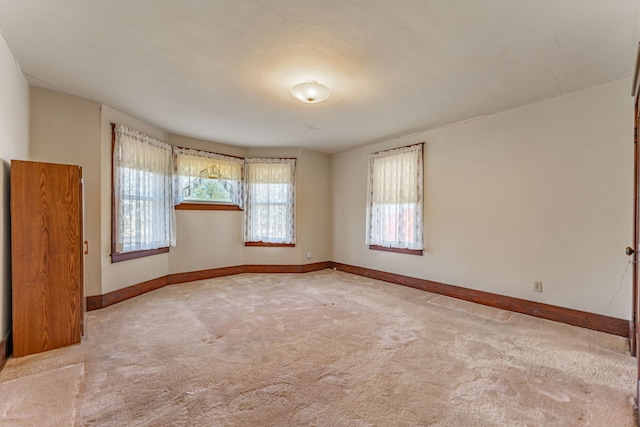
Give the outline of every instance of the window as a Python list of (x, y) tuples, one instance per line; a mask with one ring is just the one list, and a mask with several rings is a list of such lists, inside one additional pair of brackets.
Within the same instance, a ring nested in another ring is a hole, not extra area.
[(423, 143), (376, 153), (369, 155), (369, 176), (367, 206), (367, 226), (366, 243), (373, 249), (396, 249), (400, 252), (404, 252), (420, 254), (423, 248), (423, 188), (422, 153)]
[[(113, 211), (112, 262), (153, 254), (175, 245), (173, 198), (172, 197), (172, 162), (171, 147), (167, 144), (121, 125), (113, 125)], [(120, 257), (117, 254), (137, 252), (137, 255)], [(141, 251), (153, 251), (147, 253)]]
[(207, 152), (182, 148), (174, 148), (174, 162), (175, 166), (174, 175), (174, 204), (178, 205), (182, 203), (201, 203), (234, 205), (241, 209), (242, 205), (242, 176), (244, 159)]
[(254, 241), (262, 244), (291, 245), (295, 244), (295, 159), (245, 159), (245, 227), (244, 238), (247, 245)]

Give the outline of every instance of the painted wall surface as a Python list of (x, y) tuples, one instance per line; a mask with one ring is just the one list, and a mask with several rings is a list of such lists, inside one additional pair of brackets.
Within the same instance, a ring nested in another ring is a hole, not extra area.
[[(629, 96), (630, 80), (626, 79), (475, 120), (347, 151), (333, 156), (333, 259), (338, 262), (371, 268), (630, 320), (631, 302), (631, 268), (623, 249), (632, 243), (633, 125), (633, 99)], [(425, 142), (425, 249), (423, 257), (369, 250), (365, 244), (365, 218), (368, 153), (418, 142)], [(543, 293), (533, 293), (533, 281), (543, 281)]]
[[(332, 225), (331, 214), (331, 156), (324, 153), (308, 150), (302, 150), (298, 165), (301, 173), (297, 188), (298, 217), (297, 222), (299, 240), (300, 256), (299, 264), (307, 264), (332, 260), (331, 253), (331, 229)], [(306, 256), (307, 252), (311, 252), (312, 256), (309, 260)]]
[(100, 129), (101, 139), (101, 187), (100, 191), (102, 207), (101, 212), (101, 244), (102, 294), (167, 275), (169, 271), (169, 254), (162, 254), (111, 264), (111, 223), (112, 141), (111, 123), (121, 124), (168, 143), (168, 134), (163, 131), (131, 117), (103, 104), (101, 110), (101, 125)]
[[(176, 247), (170, 248), (170, 253), (112, 264), (110, 260), (111, 222), (110, 210), (102, 208), (102, 294), (172, 273), (187, 272), (247, 264), (299, 264), (330, 260), (331, 244), (330, 221), (330, 155), (301, 149), (247, 149), (166, 133), (127, 116), (103, 104), (102, 111), (102, 207), (111, 206), (111, 122), (120, 123), (176, 146), (205, 150), (217, 153), (241, 157), (295, 157), (299, 159), (296, 178), (298, 244), (292, 248), (245, 247), (243, 241), (243, 211), (176, 211)], [(312, 259), (305, 259), (306, 251), (313, 251)], [(301, 223), (302, 218), (308, 218), (309, 222)]]
[(100, 131), (100, 104), (81, 98), (39, 88), (31, 88), (31, 141), (28, 159), (36, 161), (77, 165), (82, 167), (84, 183), (84, 240), (88, 241), (89, 251), (84, 260), (85, 288), (85, 295), (96, 295), (101, 293), (100, 239), (101, 209), (100, 190), (101, 186)]
[[(280, 264), (284, 265), (291, 264), (295, 265), (327, 261), (331, 260), (330, 203), (330, 156), (326, 154), (304, 149), (275, 149), (253, 148), (247, 150), (247, 157), (280, 157), (297, 158), (296, 167), (296, 246), (292, 248), (245, 247), (245, 264)], [(306, 259), (306, 251), (312, 251), (312, 259)]]
[(29, 136), (29, 86), (19, 66), (15, 61), (3, 38), (0, 35), (0, 193), (0, 336), (0, 340), (9, 332), (11, 325), (11, 272), (10, 209), (10, 163), (11, 159), (24, 160), (28, 158)]
[(302, 257), (301, 247), (303, 246), (304, 236), (300, 234), (300, 213), (302, 209), (300, 202), (301, 193), (300, 190), (300, 184), (302, 180), (302, 169), (300, 166), (301, 159), (304, 150), (300, 149), (286, 149), (252, 148), (247, 150), (247, 157), (260, 158), (258, 157), (273, 158), (297, 158), (295, 179), (296, 183), (296, 247), (245, 247), (245, 264), (250, 265), (272, 264), (285, 265), (299, 265)]

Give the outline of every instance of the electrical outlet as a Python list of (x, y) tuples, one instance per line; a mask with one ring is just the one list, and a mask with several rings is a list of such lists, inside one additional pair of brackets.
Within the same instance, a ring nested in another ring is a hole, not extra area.
[(534, 291), (537, 292), (543, 292), (543, 285), (542, 281), (535, 281), (534, 284)]
[(306, 257), (307, 259), (311, 259), (312, 257), (312, 253), (311, 251), (307, 251), (306, 253)]

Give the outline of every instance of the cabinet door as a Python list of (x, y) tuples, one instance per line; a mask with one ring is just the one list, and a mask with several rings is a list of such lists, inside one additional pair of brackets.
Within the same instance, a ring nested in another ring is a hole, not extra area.
[(34, 162), (11, 161), (11, 209), (13, 333), (14, 356), (18, 357), (80, 342), (82, 333), (83, 307), (82, 178), (82, 169), (78, 166)]

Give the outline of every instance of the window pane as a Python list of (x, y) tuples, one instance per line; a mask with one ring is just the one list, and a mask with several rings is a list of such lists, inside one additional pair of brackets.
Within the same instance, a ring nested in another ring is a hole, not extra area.
[(242, 178), (243, 160), (210, 152), (180, 148), (176, 148), (176, 172), (175, 183), (176, 187), (175, 204), (179, 204), (183, 201), (190, 202), (231, 203), (242, 207)]
[(404, 147), (370, 155), (369, 180), (367, 212), (367, 244), (383, 246), (392, 248), (423, 249), (422, 222), (422, 144), (414, 146)]
[(171, 147), (164, 143), (117, 124), (114, 129), (116, 138), (114, 149), (114, 185), (115, 213), (114, 248), (115, 253), (162, 248), (175, 245), (173, 229), (172, 208)]
[(246, 176), (245, 242), (295, 243), (295, 220), (294, 216), (295, 206), (295, 159), (251, 159), (247, 161), (245, 172)]
[(197, 182), (197, 184), (186, 188), (189, 190), (185, 192), (184, 202), (185, 201), (216, 202), (227, 203), (232, 203), (231, 190), (232, 185), (230, 181), (226, 180), (210, 179), (208, 178)]

